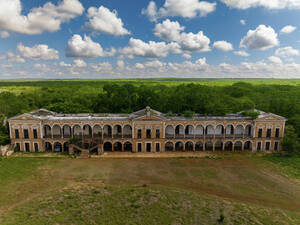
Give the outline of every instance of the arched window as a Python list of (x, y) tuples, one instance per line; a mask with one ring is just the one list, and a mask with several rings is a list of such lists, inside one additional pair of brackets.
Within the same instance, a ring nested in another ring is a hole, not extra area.
[(229, 141), (225, 143), (224, 150), (227, 151), (232, 151), (233, 149), (233, 143), (230, 141)]
[(81, 139), (82, 137), (82, 130), (80, 126), (78, 125), (74, 125), (73, 128), (73, 136), (78, 139)]
[(252, 130), (252, 125), (248, 124), (245, 129), (245, 137), (252, 137), (253, 129)]
[(184, 137), (184, 126), (182, 125), (177, 125), (175, 129), (175, 137)]
[(130, 142), (125, 142), (124, 145), (124, 151), (127, 152), (131, 152), (133, 150), (132, 147), (132, 143)]
[(203, 143), (201, 142), (197, 142), (195, 146), (195, 150), (198, 151), (203, 151)]
[(215, 151), (222, 151), (223, 147), (223, 143), (221, 141), (217, 141), (215, 144)]
[(57, 141), (54, 145), (54, 152), (62, 152), (62, 144), (58, 142)]
[(49, 142), (45, 142), (45, 147), (44, 147), (46, 152), (52, 152), (52, 144)]
[(57, 139), (62, 137), (61, 127), (58, 125), (54, 125), (52, 129), (53, 137), (54, 138), (56, 138)]
[(213, 126), (212, 125), (208, 125), (207, 127), (206, 125), (206, 137), (210, 138), (214, 136), (215, 131)]
[(185, 150), (188, 151), (192, 151), (195, 149), (193, 148), (194, 146), (193, 142), (187, 141), (189, 142), (186, 142), (185, 146)]
[(44, 129), (44, 138), (52, 138), (52, 131), (50, 126), (48, 125), (44, 125), (43, 129), (44, 127), (43, 131)]
[(72, 134), (71, 133), (71, 127), (68, 125), (64, 125), (63, 128), (63, 137), (66, 138), (71, 138)]
[(238, 138), (242, 138), (244, 133), (244, 127), (241, 125), (237, 125), (235, 131), (235, 137)]
[(172, 151), (174, 150), (174, 146), (172, 142), (167, 142), (165, 145), (165, 151), (167, 151), (165, 152)]
[(241, 151), (242, 149), (242, 148), (243, 145), (241, 141), (236, 141), (238, 142), (235, 142), (234, 146), (234, 150), (237, 151)]
[(93, 128), (93, 137), (96, 138), (101, 138), (102, 136), (102, 129), (100, 125), (95, 125)]
[(218, 137), (223, 137), (224, 133), (224, 126), (222, 125), (218, 125), (215, 130), (215, 136)]
[(123, 137), (126, 138), (132, 138), (132, 127), (129, 125), (125, 125), (123, 129)]
[(203, 137), (204, 133), (204, 127), (201, 125), (197, 125), (195, 131), (195, 136), (198, 137)]
[(104, 138), (112, 138), (112, 127), (109, 125), (105, 125), (103, 128), (103, 132)]
[(185, 128), (185, 136), (188, 137), (194, 137), (194, 126), (192, 125), (187, 125)]
[(244, 146), (244, 150), (248, 151), (252, 151), (252, 143), (250, 141), (246, 141), (248, 142), (245, 142)]
[(175, 146), (175, 150), (178, 151), (183, 151), (184, 150), (184, 146), (183, 142), (176, 142)]
[(205, 145), (205, 150), (208, 151), (213, 151), (213, 143), (211, 142), (206, 142)]
[(117, 151), (121, 152), (122, 150), (122, 143), (120, 142), (115, 142), (113, 146), (113, 150), (116, 151)]
[(235, 136), (234, 135), (234, 129), (233, 125), (227, 125), (225, 131), (225, 136), (230, 138), (231, 137)]
[(86, 138), (91, 138), (92, 136), (92, 130), (91, 126), (86, 124), (86, 125), (83, 126), (83, 136)]
[(173, 126), (172, 125), (168, 125), (167, 127), (166, 125), (165, 132), (165, 137), (168, 138), (174, 138), (175, 132), (175, 130)]
[(106, 151), (112, 151), (112, 143), (110, 142), (105, 142), (103, 146), (103, 150)]

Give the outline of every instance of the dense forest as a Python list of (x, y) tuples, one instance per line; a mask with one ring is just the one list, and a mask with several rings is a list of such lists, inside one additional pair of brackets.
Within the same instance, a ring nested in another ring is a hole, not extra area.
[[(141, 109), (148, 105), (161, 112), (170, 113), (183, 114), (188, 111), (198, 113), (204, 115), (222, 115), (256, 108), (267, 112), (271, 112), (288, 118), (287, 134), (290, 134), (292, 141), (300, 137), (300, 88), (298, 85), (254, 84), (243, 82), (238, 82), (227, 85), (203, 85), (200, 83), (179, 83), (165, 84), (141, 82), (137, 84), (129, 82), (118, 83), (108, 82), (101, 84), (85, 82), (68, 82), (62, 83), (56, 82), (52, 83), (42, 82), (31, 82), (29, 83), (12, 83), (0, 84), (0, 122), (5, 121), (5, 118), (40, 108), (45, 108), (56, 112), (73, 113), (96, 112), (129, 113)], [(8, 141), (7, 130), (6, 126), (0, 126), (0, 144), (4, 144)]]

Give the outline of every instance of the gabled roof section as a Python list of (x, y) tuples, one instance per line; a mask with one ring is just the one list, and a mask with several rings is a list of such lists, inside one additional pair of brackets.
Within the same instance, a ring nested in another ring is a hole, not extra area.
[(287, 119), (286, 118), (272, 113), (268, 113), (260, 110), (255, 109), (254, 111), (260, 113), (260, 114), (256, 120), (263, 120), (267, 121), (270, 120), (268, 121), (273, 120), (280, 120), (287, 121)]
[(148, 105), (147, 107), (141, 110), (134, 112), (130, 114), (130, 117), (136, 120), (161, 120), (165, 119), (164, 114), (158, 111), (151, 109)]
[(56, 114), (55, 112), (44, 109), (40, 109), (32, 112), (30, 112), (31, 115), (38, 116), (49, 116), (53, 115), (52, 116)]

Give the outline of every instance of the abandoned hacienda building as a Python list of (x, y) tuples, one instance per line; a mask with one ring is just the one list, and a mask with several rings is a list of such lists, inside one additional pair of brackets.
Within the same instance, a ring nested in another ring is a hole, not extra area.
[(42, 109), (33, 112), (20, 115), (8, 119), (10, 131), (11, 143), (13, 146), (21, 151), (30, 152), (67, 152), (71, 154), (75, 152), (79, 152), (87, 154), (101, 154), (105, 152), (157, 152), (180, 151), (276, 151), (280, 150), (280, 142), (283, 137), (286, 119), (280, 116), (274, 114), (257, 111), (261, 114), (255, 119), (243, 116), (241, 113), (231, 114), (222, 117), (216, 116), (204, 116), (196, 115), (190, 118), (182, 116), (174, 116), (162, 113), (146, 107), (145, 109), (129, 114), (62, 114)]

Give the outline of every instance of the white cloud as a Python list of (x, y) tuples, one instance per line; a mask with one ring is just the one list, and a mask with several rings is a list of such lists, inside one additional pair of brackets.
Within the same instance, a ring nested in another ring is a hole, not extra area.
[(28, 58), (32, 60), (54, 60), (59, 59), (59, 53), (57, 50), (53, 49), (49, 49), (47, 45), (42, 44), (33, 46), (34, 47), (27, 47), (20, 43), (19, 45), (18, 43), (17, 49), (21, 56), (25, 58)]
[(68, 64), (62, 61), (63, 62), (61, 62), (58, 64), (62, 67), (71, 67), (73, 65), (69, 64)]
[(182, 51), (186, 51), (191, 52), (193, 51), (204, 52), (210, 51), (210, 46), (209, 48), (210, 40), (208, 37), (203, 34), (203, 31), (200, 31), (196, 34), (195, 34), (191, 32), (188, 33), (182, 32), (184, 29), (184, 27), (180, 25), (177, 21), (173, 22), (168, 19), (161, 23), (162, 24), (157, 24), (154, 30), (154, 34), (164, 40), (169, 41), (173, 41), (179, 44)]
[(268, 58), (271, 63), (277, 64), (281, 64), (282, 62), (282, 61), (279, 57), (273, 56), (271, 56)]
[(249, 55), (247, 52), (243, 51), (234, 51), (234, 54), (237, 55), (245, 57), (248, 57)]
[(300, 1), (298, 0), (220, 0), (228, 6), (234, 8), (242, 9), (246, 9), (254, 7), (263, 7), (269, 9), (282, 9), (286, 8), (291, 9), (300, 9)]
[(139, 63), (136, 63), (135, 66), (135, 68), (140, 69), (144, 69), (145, 68), (143, 64)]
[(5, 31), (1, 31), (0, 33), (0, 37), (4, 39), (10, 37), (10, 36), (9, 32)]
[(167, 19), (161, 23), (157, 24), (156, 25), (154, 29), (154, 34), (158, 37), (166, 41), (170, 41), (179, 40), (180, 38), (180, 32), (184, 30), (185, 28), (182, 26), (176, 21), (175, 22), (171, 21), (168, 19)]
[(77, 34), (76, 34), (70, 39), (69, 39), (66, 50), (66, 56), (68, 57), (89, 58), (94, 58), (102, 56), (102, 57), (107, 56), (113, 56), (116, 51), (113, 47), (110, 52), (104, 52), (100, 44), (95, 42), (88, 36), (84, 35), (84, 38)]
[(48, 31), (53, 32), (59, 30), (62, 23), (74, 18), (82, 14), (84, 9), (81, 3), (77, 0), (64, 0), (59, 2), (57, 6), (50, 2), (47, 2), (44, 6), (36, 8), (31, 9), (27, 16), (21, 14), (22, 9), (21, 0), (0, 0), (0, 28), (9, 31), (25, 34), (39, 34)]
[(164, 42), (158, 42), (150, 41), (149, 43), (143, 42), (144, 41), (138, 39), (130, 38), (129, 42), (129, 46), (124, 48), (120, 50), (120, 52), (128, 57), (132, 57), (137, 56), (149, 58), (165, 57), (170, 53), (181, 53), (179, 44), (173, 42), (168, 44)]
[(219, 50), (224, 51), (232, 51), (233, 49), (233, 48), (232, 44), (226, 41), (216, 41), (215, 43), (214, 41), (213, 47)]
[(142, 14), (147, 15), (151, 21), (155, 21), (160, 18), (169, 17), (180, 16), (186, 18), (193, 18), (199, 16), (203, 17), (212, 12), (215, 11), (216, 7), (216, 3), (211, 3), (206, 1), (192, 0), (166, 0), (162, 8), (157, 9), (156, 4), (154, 1), (150, 1), (150, 2), (147, 8), (142, 10)]
[(25, 59), (20, 56), (21, 55), (16, 55), (12, 52), (8, 52), (6, 57), (4, 57), (7, 61), (12, 62), (25, 63)]
[(87, 66), (86, 62), (81, 59), (74, 59), (73, 62), (75, 67), (80, 67), (78, 68), (86, 67)]
[(280, 48), (275, 51), (275, 55), (281, 57), (290, 57), (299, 55), (299, 50), (295, 49), (290, 46), (285, 47), (281, 48)]
[(249, 30), (246, 36), (242, 38), (241, 42), (240, 43), (240, 47), (249, 48), (247, 49), (254, 50), (266, 50), (270, 48), (272, 48), (278, 45), (279, 45), (279, 41), (277, 38), (277, 34), (272, 27), (263, 25), (259, 25), (255, 30)]
[(125, 62), (123, 60), (119, 60), (118, 59), (117, 64), (118, 69), (123, 69), (125, 66)]
[(111, 11), (107, 8), (100, 6), (98, 9), (94, 7), (89, 7), (87, 16), (90, 20), (84, 25), (89, 29), (107, 34), (119, 36), (124, 35), (128, 35), (131, 33), (126, 29), (124, 28), (122, 20), (118, 18), (117, 11)]
[(280, 32), (282, 34), (289, 34), (293, 32), (297, 29), (296, 27), (291, 25), (286, 25), (288, 26), (283, 27)]
[(189, 54), (185, 53), (181, 55), (183, 56), (182, 57), (186, 58), (184, 59), (189, 59), (193, 57)]
[(246, 25), (246, 21), (243, 19), (241, 19), (240, 22), (241, 25)]

